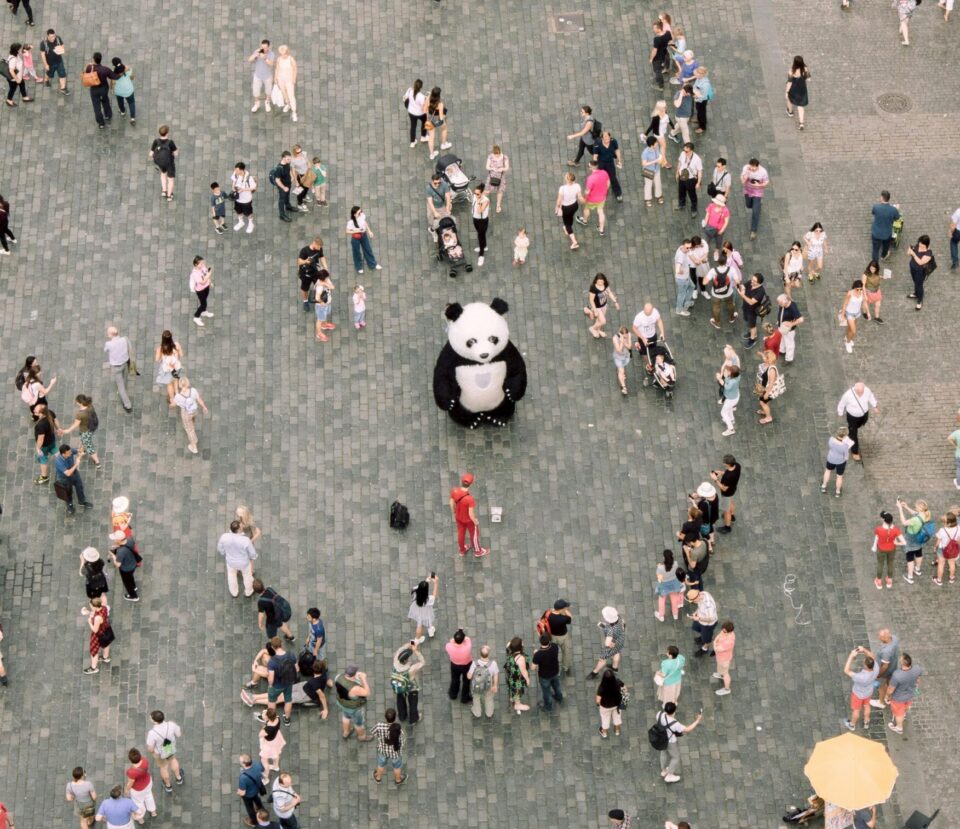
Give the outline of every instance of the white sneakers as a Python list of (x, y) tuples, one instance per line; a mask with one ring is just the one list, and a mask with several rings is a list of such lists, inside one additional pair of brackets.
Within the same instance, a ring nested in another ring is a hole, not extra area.
[(735, 428), (731, 427), (722, 432), (723, 437), (728, 437), (734, 435), (736, 432)]
[(663, 777), (665, 783), (669, 784), (679, 782), (680, 776), (673, 774), (668, 774)]
[(844, 339), (844, 346), (847, 352), (848, 353), (852, 353), (854, 346), (854, 342)]
[(293, 112), (292, 115), (292, 120), (295, 124), (298, 120), (298, 117), (296, 112)]
[(478, 266), (483, 266), (484, 262), (484, 256), (481, 255), (478, 259)]
[(271, 104), (267, 99), (264, 103), (265, 111), (269, 113), (272, 109)]
[(438, 157), (440, 152), (435, 150), (429, 155), (429, 159), (432, 160)]
[(202, 312), (201, 316), (205, 317), (210, 318), (214, 317), (214, 312), (205, 311), (203, 312)]
[(260, 108), (260, 102), (258, 99), (254, 104), (251, 110), (252, 114), (253, 113), (257, 112)]
[(715, 691), (715, 695), (720, 696), (725, 696), (730, 694), (731, 690), (726, 688), (722, 688)]
[(246, 229), (246, 233), (252, 233), (254, 229), (254, 223), (251, 219), (248, 224)]
[(448, 149), (452, 147), (452, 143), (448, 142), (444, 143), (441, 143), (440, 148), (444, 150)]
[(204, 327), (204, 323), (201, 318), (197, 317), (193, 317), (193, 323), (200, 327)]
[(233, 228), (236, 231), (240, 230), (243, 226), (245, 222), (243, 218), (240, 218), (235, 224)]
[(427, 632), (430, 638), (434, 637), (436, 630), (437, 629), (433, 626), (429, 626)]
[(417, 146), (417, 142), (415, 141), (410, 143), (410, 148), (414, 148)]

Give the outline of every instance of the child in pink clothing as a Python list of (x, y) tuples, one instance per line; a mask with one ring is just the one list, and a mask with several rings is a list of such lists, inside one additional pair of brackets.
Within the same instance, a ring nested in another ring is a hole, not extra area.
[(719, 634), (714, 638), (713, 647), (715, 652), (717, 669), (711, 678), (723, 680), (723, 687), (714, 692), (718, 696), (730, 695), (731, 676), (729, 672), (736, 640), (733, 622), (728, 620), (723, 623)]
[(366, 299), (365, 288), (360, 284), (356, 285), (352, 296), (353, 310), (353, 316), (355, 329), (360, 330), (366, 327), (365, 317)]
[(25, 44), (22, 48), (20, 55), (23, 65), (23, 79), (29, 78), (39, 83), (46, 83), (45, 79), (38, 74), (35, 68), (33, 59), (32, 48), (31, 44)]

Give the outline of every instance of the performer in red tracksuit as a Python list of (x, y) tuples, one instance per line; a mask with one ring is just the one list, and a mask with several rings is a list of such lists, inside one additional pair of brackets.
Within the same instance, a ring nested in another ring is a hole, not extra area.
[(467, 489), (476, 479), (472, 473), (465, 473), (461, 481), (462, 487), (456, 487), (451, 490), (449, 504), (457, 526), (457, 535), (459, 554), (464, 557), (469, 547), (465, 544), (465, 534), (469, 534), (469, 543), (473, 548), (475, 557), (479, 558), (488, 554), (489, 550), (480, 546), (479, 535), (479, 524), (475, 509), (477, 503)]

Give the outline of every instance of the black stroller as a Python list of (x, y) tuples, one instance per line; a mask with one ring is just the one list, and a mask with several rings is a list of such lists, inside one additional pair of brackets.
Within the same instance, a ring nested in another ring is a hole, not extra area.
[(444, 154), (437, 159), (435, 169), (450, 186), (452, 193), (452, 200), (454, 204), (460, 201), (471, 201), (470, 183), (473, 179), (464, 172), (461, 166), (463, 160), (453, 154)]
[(461, 269), (468, 273), (472, 272), (473, 266), (467, 261), (464, 249), (458, 233), (456, 221), (449, 215), (440, 219), (435, 230), (437, 245), (437, 261), (447, 261), (449, 269), (449, 276), (452, 278), (457, 276), (457, 272)]
[(647, 348), (644, 355), (645, 359), (643, 385), (659, 388), (663, 392), (666, 399), (672, 399), (677, 380), (677, 368), (671, 351), (665, 340), (661, 340)]

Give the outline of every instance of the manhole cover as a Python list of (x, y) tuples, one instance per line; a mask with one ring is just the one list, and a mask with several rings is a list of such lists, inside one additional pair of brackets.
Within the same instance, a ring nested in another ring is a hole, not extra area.
[(897, 93), (888, 93), (880, 96), (877, 100), (878, 105), (883, 111), (891, 113), (903, 113), (909, 111), (912, 105), (910, 100), (907, 96)]
[(562, 14), (548, 17), (548, 28), (551, 33), (577, 33), (585, 31), (584, 20), (584, 12)]

